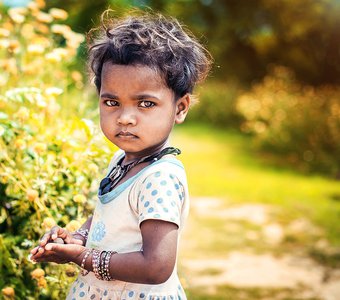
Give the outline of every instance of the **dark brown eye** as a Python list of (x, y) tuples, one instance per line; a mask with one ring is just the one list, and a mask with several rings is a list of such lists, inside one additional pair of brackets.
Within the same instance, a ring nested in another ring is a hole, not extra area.
[(114, 106), (118, 106), (118, 102), (114, 100), (106, 100), (104, 101), (105, 105), (112, 107)]
[(155, 104), (155, 103), (151, 101), (144, 100), (140, 102), (139, 105), (140, 107), (147, 108), (153, 107)]

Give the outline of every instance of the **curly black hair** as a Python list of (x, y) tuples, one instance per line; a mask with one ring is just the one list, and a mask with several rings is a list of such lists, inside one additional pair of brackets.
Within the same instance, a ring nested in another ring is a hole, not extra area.
[(188, 93), (192, 93), (195, 85), (206, 78), (211, 66), (211, 55), (196, 39), (193, 35), (182, 26), (179, 23), (176, 19), (150, 12), (133, 12), (127, 17), (119, 19), (110, 17), (110, 10), (103, 12), (102, 19), (102, 26), (99, 32), (99, 36), (95, 36), (95, 31), (89, 33), (89, 64), (94, 76), (94, 82), (99, 93), (101, 86), (101, 74), (104, 63), (109, 62), (113, 64), (128, 65), (144, 65), (156, 70), (164, 80), (168, 87), (173, 90), (176, 98), (177, 99)]

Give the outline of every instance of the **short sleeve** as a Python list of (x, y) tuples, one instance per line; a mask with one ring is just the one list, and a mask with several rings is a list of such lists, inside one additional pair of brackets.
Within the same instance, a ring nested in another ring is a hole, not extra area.
[(149, 175), (142, 182), (138, 196), (138, 205), (139, 225), (144, 221), (148, 219), (153, 219), (166, 221), (174, 223), (180, 228), (181, 213), (185, 196), (185, 190), (182, 184), (177, 177), (177, 176), (166, 171), (158, 171)]

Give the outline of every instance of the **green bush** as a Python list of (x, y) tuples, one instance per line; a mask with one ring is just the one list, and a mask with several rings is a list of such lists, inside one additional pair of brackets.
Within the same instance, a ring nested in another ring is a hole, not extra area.
[(274, 67), (269, 74), (261, 83), (254, 85), (251, 91), (240, 96), (237, 103), (237, 108), (246, 120), (241, 127), (244, 132), (250, 132), (254, 134), (257, 145), (264, 149), (276, 152), (285, 158), (287, 162), (293, 164), (306, 171), (316, 171), (333, 175), (337, 175), (340, 169), (340, 88), (336, 86), (311, 87), (299, 83), (295, 80), (294, 75), (289, 69), (282, 67)]
[(67, 287), (77, 274), (77, 269), (72, 266), (56, 266), (52, 264), (42, 264), (34, 265), (28, 260), (29, 250), (36, 245), (43, 233), (54, 225), (66, 226), (70, 231), (76, 230), (93, 209), (101, 171), (106, 166), (110, 151), (99, 130), (91, 121), (81, 118), (79, 107), (86, 107), (81, 73), (74, 71), (76, 51), (83, 37), (66, 26), (56, 23), (67, 17), (67, 13), (59, 10), (42, 11), (43, 1), (30, 2), (29, 8), (13, 8), (2, 14), (0, 20), (0, 64), (3, 68), (0, 77), (0, 254), (0, 298), (11, 299), (64, 299)]
[(228, 83), (211, 81), (198, 88), (197, 92), (198, 96), (198, 103), (195, 102), (188, 116), (189, 120), (197, 122), (204, 122), (221, 127), (228, 127), (232, 126), (237, 127), (240, 123), (240, 115), (236, 109), (236, 101), (240, 92), (237, 83)]

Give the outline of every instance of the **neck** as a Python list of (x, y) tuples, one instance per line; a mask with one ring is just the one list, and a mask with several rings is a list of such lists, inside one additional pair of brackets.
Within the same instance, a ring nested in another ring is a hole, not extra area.
[(164, 149), (165, 148), (169, 146), (168, 140), (167, 140), (162, 143), (153, 147), (148, 148), (141, 151), (137, 153), (131, 153), (125, 152), (125, 157), (122, 163), (124, 165), (131, 163), (144, 157), (149, 156), (153, 154), (158, 153)]

